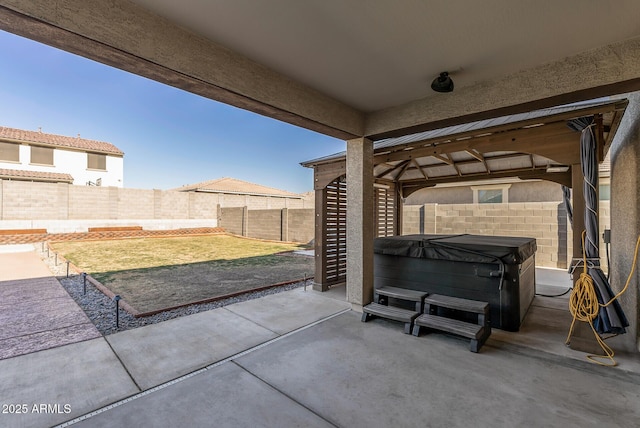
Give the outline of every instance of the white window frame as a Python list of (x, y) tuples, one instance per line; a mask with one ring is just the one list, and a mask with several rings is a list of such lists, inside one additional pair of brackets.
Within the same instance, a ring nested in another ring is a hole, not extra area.
[(10, 147), (16, 149), (17, 153), (17, 159), (12, 159), (4, 158), (0, 158), (0, 162), (7, 163), (17, 163), (17, 164), (21, 163), (20, 160), (20, 144), (11, 142), (0, 141), (0, 144), (3, 144), (7, 146), (5, 147)]
[[(106, 172), (107, 170), (107, 156), (106, 154), (87, 152), (87, 170), (94, 171), (99, 171)], [(103, 159), (104, 161), (104, 168), (93, 168), (90, 166), (92, 157), (98, 162), (96, 163), (102, 163), (98, 160)]]
[[(30, 145), (30, 164), (33, 165), (42, 166), (55, 167), (55, 148), (51, 147), (42, 146), (38, 146)], [(41, 150), (48, 154), (50, 151), (51, 159), (51, 163), (42, 163), (34, 161), (34, 151)]]
[(478, 192), (481, 190), (502, 190), (502, 203), (508, 203), (509, 201), (508, 197), (509, 191), (508, 191), (512, 184), (497, 184), (495, 185), (489, 185), (471, 186), (473, 193), (473, 204), (480, 204), (478, 196)]

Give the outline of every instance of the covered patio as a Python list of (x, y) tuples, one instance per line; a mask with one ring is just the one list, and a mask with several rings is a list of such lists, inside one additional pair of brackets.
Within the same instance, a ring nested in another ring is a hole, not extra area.
[[(578, 0), (545, 8), (536, 3), (523, 4), (500, 0), (492, 4), (462, 2), (444, 5), (421, 2), (357, 2), (208, 2), (186, 1), (116, 0), (108, 2), (76, 0), (0, 0), (0, 28), (203, 96), (348, 141), (343, 171), (326, 172), (327, 181), (314, 187), (331, 189), (345, 234), (336, 239), (345, 242), (347, 265), (337, 264), (337, 276), (346, 273), (347, 298), (355, 310), (372, 300), (374, 192), (387, 208), (381, 233), (398, 233), (397, 213), (399, 189), (407, 194), (431, 182), (489, 172), (541, 177), (549, 166), (574, 166), (575, 159), (564, 143), (572, 139), (562, 121), (521, 129), (494, 128), (492, 132), (513, 132), (519, 147), (461, 129), (452, 133), (457, 138), (473, 137), (478, 147), (461, 140), (444, 143), (436, 134), (408, 141), (385, 153), (380, 142), (426, 132), (640, 90), (640, 28), (636, 25), (640, 6), (632, 0), (613, 3), (606, 7), (586, 7)], [(613, 142), (604, 138), (616, 121), (610, 114), (625, 107), (593, 112), (603, 121), (599, 128), (601, 153), (610, 145), (612, 168), (612, 287), (619, 291), (631, 269), (634, 242), (640, 231), (640, 177), (637, 173), (640, 160), (640, 96), (632, 95)], [(638, 352), (638, 271), (622, 303), (632, 323), (620, 346)], [(455, 82), (453, 93), (432, 92), (429, 83), (446, 70)], [(547, 130), (540, 152), (531, 135)], [(571, 183), (576, 184), (575, 169), (571, 168)], [(415, 151), (415, 158), (407, 159), (405, 152)], [(335, 179), (345, 174), (346, 182)]]

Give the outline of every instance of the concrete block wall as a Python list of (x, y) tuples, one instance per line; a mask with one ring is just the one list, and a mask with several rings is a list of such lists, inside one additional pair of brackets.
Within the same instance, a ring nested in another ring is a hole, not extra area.
[(314, 215), (315, 210), (310, 208), (292, 209), (285, 208), (281, 209), (253, 210), (246, 207), (222, 207), (220, 218), (220, 226), (230, 233), (259, 239), (278, 240), (293, 242), (308, 243), (313, 240), (315, 231), (314, 226)]
[(236, 235), (245, 236), (245, 232), (243, 226), (244, 220), (245, 207), (225, 207), (221, 209), (221, 216), (220, 227), (222, 227), (228, 232)]
[(1, 210), (2, 218), (15, 219), (19, 219), (27, 217), (40, 220), (41, 219), (56, 218), (59, 214), (58, 202), (59, 186), (54, 183), (44, 183), (39, 187), (37, 192), (32, 191), (32, 183), (28, 182), (0, 180), (0, 188), (2, 192), (2, 208)]
[[(521, 236), (535, 238), (537, 242), (536, 265), (564, 269), (568, 267), (572, 257), (572, 231), (566, 215), (566, 211), (562, 203), (554, 202), (532, 202), (528, 203), (493, 204), (438, 204), (408, 205), (403, 208), (403, 234), (425, 233), (430, 234), (454, 234), (465, 233), (482, 235)], [(601, 201), (600, 210), (600, 237), (609, 223), (610, 210), (608, 201)], [(606, 270), (605, 244), (601, 244), (602, 263)]]
[[(67, 189), (69, 210), (67, 219), (89, 219), (93, 220), (102, 218), (111, 219), (113, 215), (110, 205), (112, 201), (110, 201), (111, 193), (110, 188), (106, 187), (70, 186)], [(65, 220), (65, 217), (60, 217), (59, 220)], [(116, 199), (113, 203), (117, 203)]]
[(38, 183), (22, 181), (0, 180), (0, 230), (5, 229), (45, 228), (51, 233), (86, 232), (88, 227), (141, 225), (155, 229), (165, 229), (170, 227), (218, 227), (217, 208), (218, 196), (213, 194), (199, 194), (157, 190), (129, 189), (114, 187), (78, 186), (61, 183)]
[(154, 190), (138, 189), (122, 189), (122, 191), (118, 191), (117, 217), (121, 218), (122, 214), (126, 213), (127, 217), (131, 219), (146, 219), (154, 217)]
[(189, 218), (190, 208), (189, 194), (181, 192), (174, 192), (158, 190), (154, 190), (154, 218), (170, 219)]
[(314, 208), (314, 200), (310, 199), (298, 199), (263, 196), (241, 195), (225, 194), (215, 195), (219, 198), (219, 202), (221, 206), (228, 207), (241, 207), (246, 206), (249, 210), (272, 209), (277, 209), (290, 208), (294, 209), (301, 208)]
[(288, 209), (288, 216), (287, 220), (288, 226), (288, 240), (294, 242), (309, 243), (313, 241), (315, 232), (315, 223), (314, 219), (315, 213), (315, 209), (304, 208), (299, 209)]
[(189, 218), (194, 219), (206, 219), (217, 218), (217, 208), (219, 203), (218, 199), (218, 195), (212, 194), (189, 192), (188, 194), (188, 204)]
[(440, 205), (430, 204), (422, 206), (422, 230), (426, 233), (448, 234), (465, 233), (482, 235), (519, 236), (536, 238), (537, 243), (536, 264), (540, 266), (566, 268), (568, 255), (566, 246), (567, 238), (566, 224), (558, 221), (560, 216), (566, 217), (563, 205), (556, 202), (539, 202), (535, 203), (485, 204), (446, 204)]
[(241, 207), (248, 206), (248, 201), (246, 195), (241, 195), (226, 194), (222, 195), (218, 195), (219, 199), (219, 204), (224, 207)]
[(247, 210), (248, 218), (247, 227), (248, 229), (247, 236), (260, 239), (275, 240), (281, 240), (282, 236), (282, 210), (278, 209), (266, 209), (262, 210)]
[(424, 230), (424, 225), (423, 214), (425, 209), (425, 205), (405, 205), (403, 208), (403, 219), (402, 230), (404, 235), (408, 235), (424, 233), (432, 233)]

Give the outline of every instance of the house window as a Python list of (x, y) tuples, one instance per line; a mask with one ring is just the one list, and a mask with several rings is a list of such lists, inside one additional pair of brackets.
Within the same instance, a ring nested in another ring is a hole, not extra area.
[(503, 203), (503, 191), (500, 189), (488, 189), (486, 190), (478, 190), (478, 203)]
[(106, 155), (102, 154), (87, 153), (87, 169), (100, 170), (106, 171)]
[(604, 184), (600, 184), (599, 187), (599, 199), (605, 201), (606, 201), (610, 200), (610, 196), (611, 190), (610, 185), (611, 184), (608, 183)]
[(3, 142), (0, 142), (0, 161), (19, 162), (19, 144)]
[(473, 199), (474, 203), (480, 204), (491, 203), (508, 203), (508, 190), (511, 185), (509, 184), (505, 184), (501, 185), (475, 186), (471, 186), (473, 193)]
[(45, 147), (31, 146), (31, 163), (33, 164), (48, 165), (53, 166), (53, 148)]

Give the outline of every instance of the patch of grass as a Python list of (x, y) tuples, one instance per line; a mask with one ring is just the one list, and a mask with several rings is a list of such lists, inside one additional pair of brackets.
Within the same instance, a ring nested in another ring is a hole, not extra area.
[[(208, 261), (218, 261), (221, 267), (245, 266), (248, 258), (263, 256), (271, 256), (280, 252), (302, 249), (300, 245), (259, 241), (224, 235), (209, 236), (129, 239), (102, 241), (80, 241), (56, 243), (51, 247), (70, 261), (92, 275), (103, 273), (165, 266), (189, 264)], [(266, 258), (265, 263), (272, 259)]]
[(314, 257), (276, 254), (282, 252), (305, 248), (299, 245), (259, 241), (224, 235), (211, 236), (131, 239), (103, 241), (81, 241), (52, 244), (54, 250), (94, 277), (116, 294), (120, 294), (128, 303), (141, 312), (154, 311), (255, 288), (312, 276), (314, 269)]

